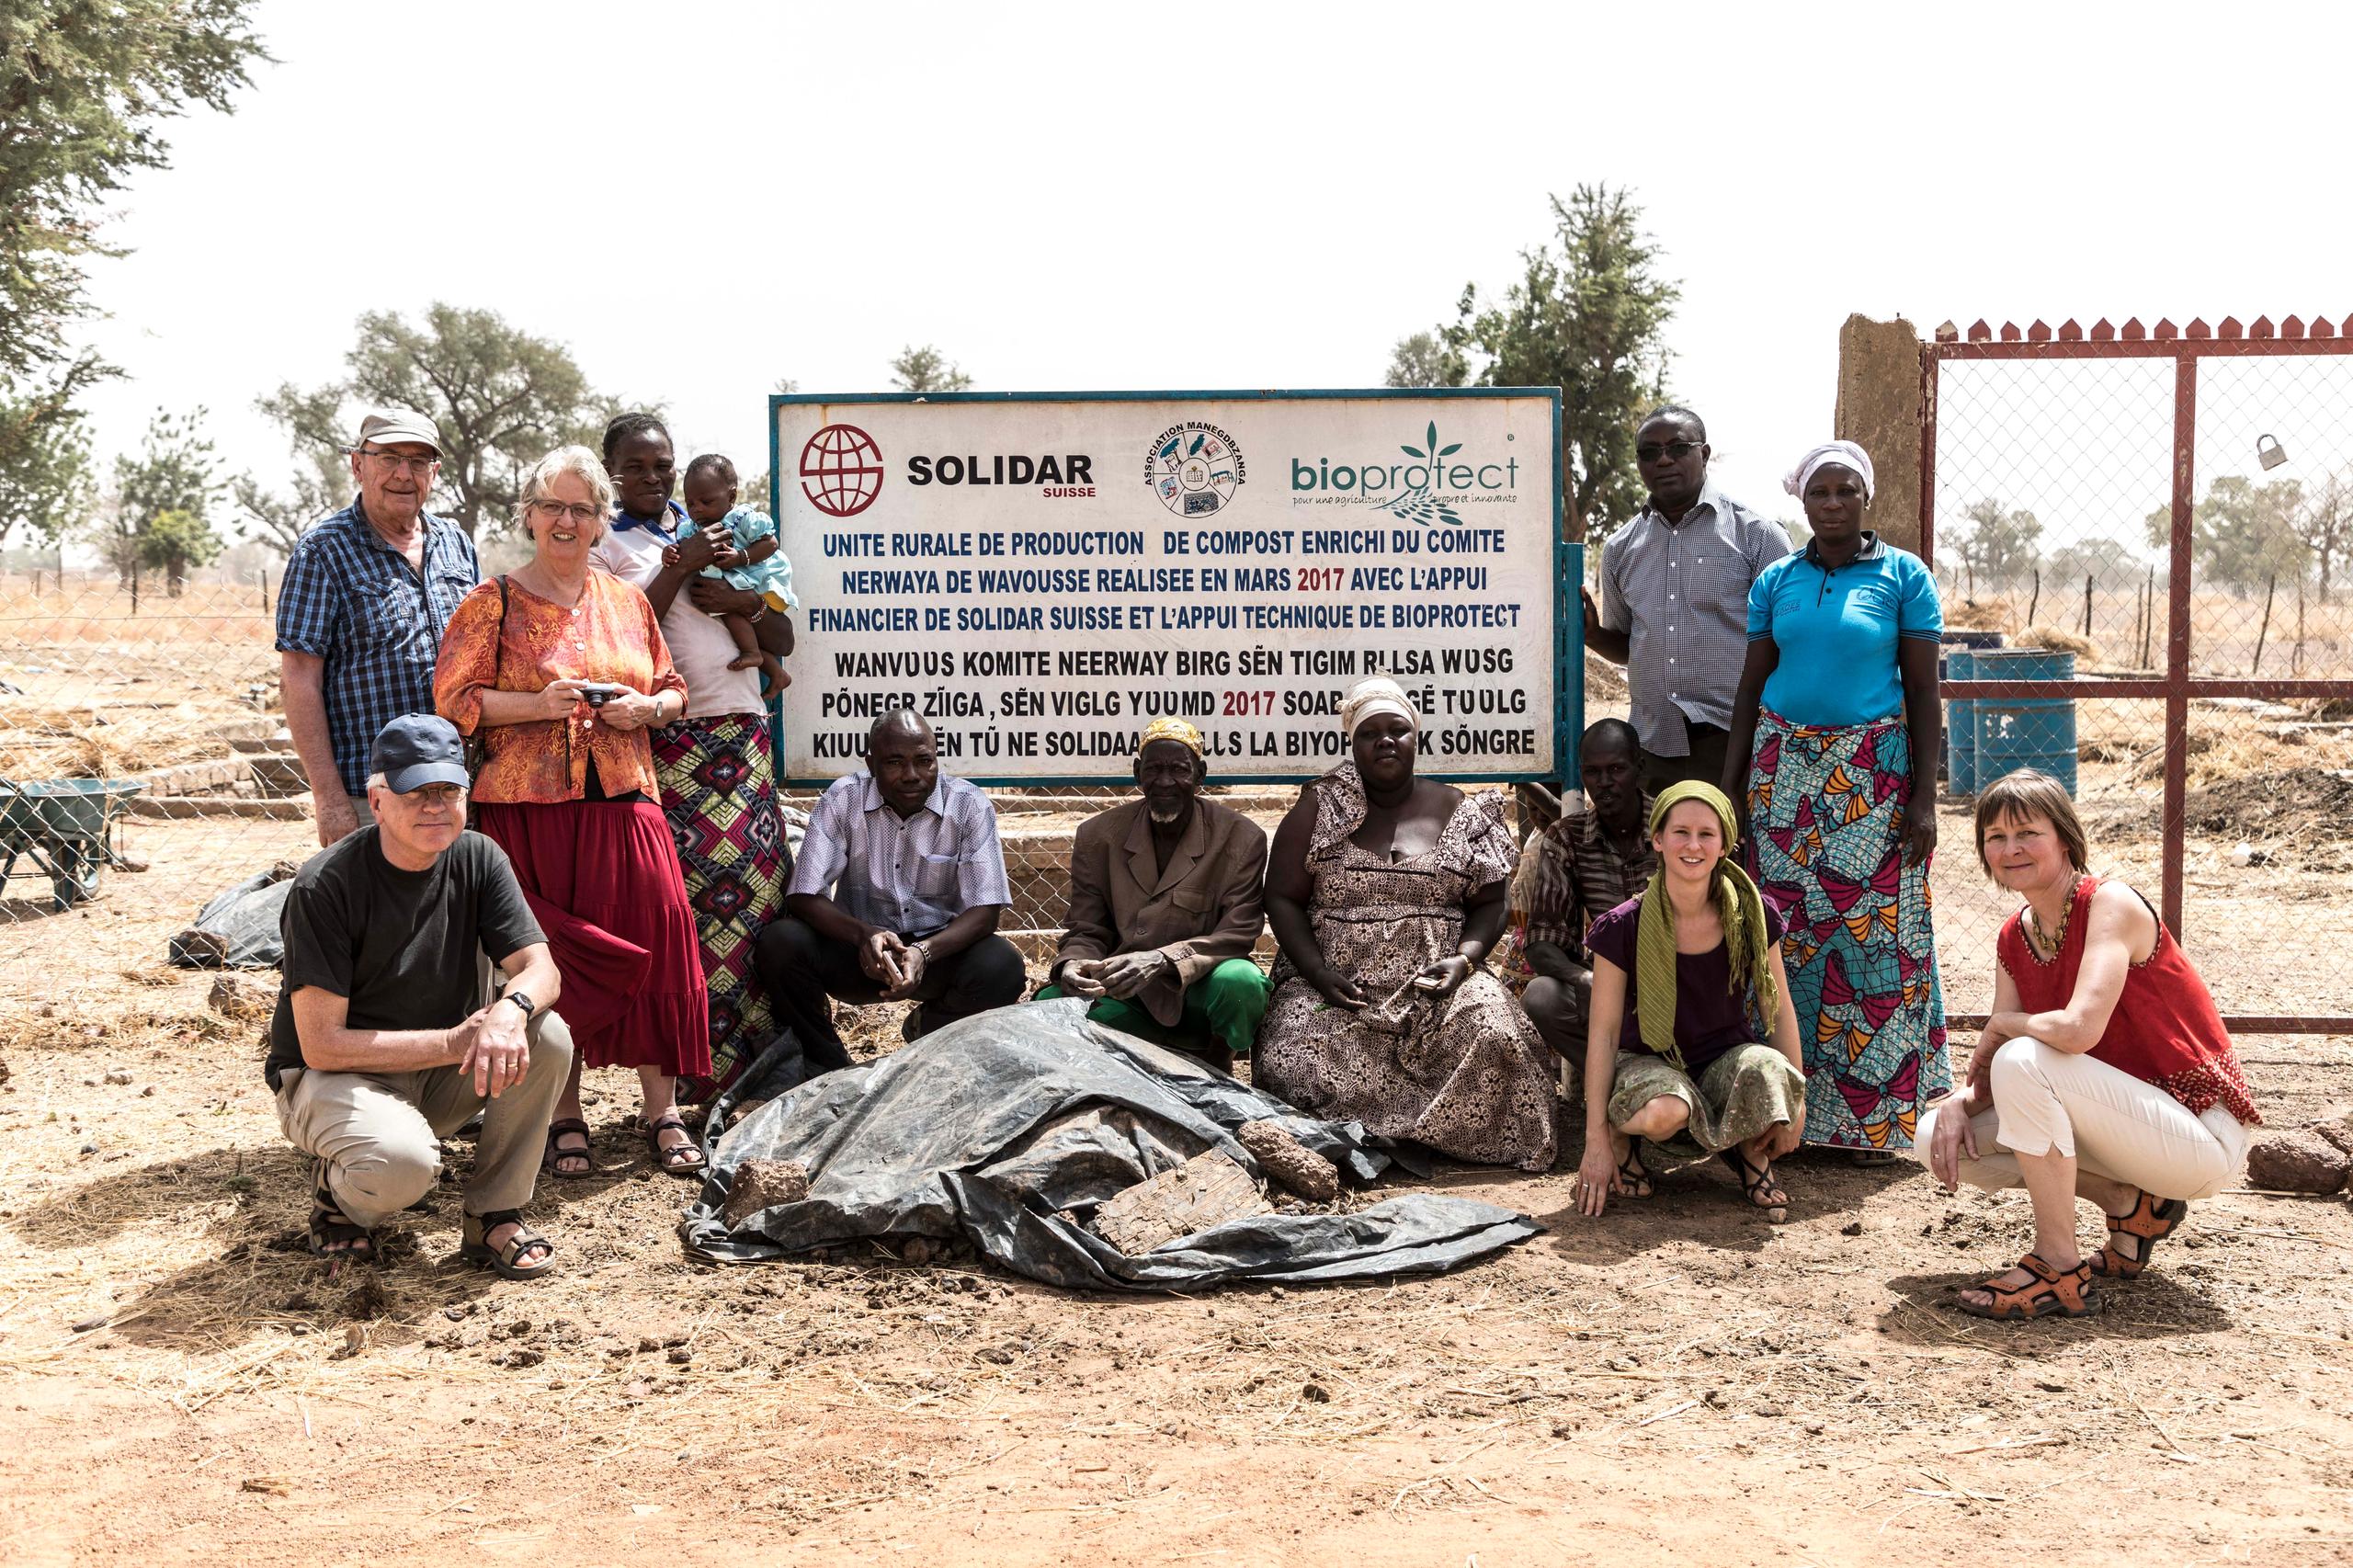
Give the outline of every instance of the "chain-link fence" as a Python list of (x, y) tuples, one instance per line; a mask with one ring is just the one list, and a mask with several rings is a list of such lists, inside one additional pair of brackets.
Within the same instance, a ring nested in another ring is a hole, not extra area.
[(1944, 597), (1948, 633), (1948, 847), (1937, 876), (1938, 936), (1954, 1013), (1978, 1013), (1990, 998), (1992, 937), (2015, 902), (1979, 878), (1964, 814), (1975, 791), (2015, 767), (2038, 767), (2070, 782), (2094, 840), (2096, 869), (2123, 873), (2161, 901), (2238, 1028), (2353, 1028), (2353, 974), (2328, 961), (2339, 934), (2353, 927), (2353, 846), (2340, 826), (2353, 800), (2353, 612), (2344, 581), (2353, 533), (2353, 360), (2347, 341), (2292, 319), (2216, 327), (1973, 328), (1925, 346), (1923, 537)]

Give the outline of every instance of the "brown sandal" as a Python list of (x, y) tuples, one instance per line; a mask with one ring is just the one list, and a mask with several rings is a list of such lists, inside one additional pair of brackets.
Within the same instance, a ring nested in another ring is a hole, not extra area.
[[(688, 1179), (699, 1179), (704, 1173), (706, 1162), (699, 1145), (694, 1141), (682, 1118), (674, 1109), (645, 1124), (644, 1134), (658, 1168), (668, 1174)], [(674, 1127), (688, 1136), (688, 1141), (677, 1145), (664, 1145), (658, 1137), (661, 1131)]]
[(2001, 1275), (1991, 1276), (1975, 1288), (1988, 1292), (1992, 1300), (1983, 1306), (1957, 1300), (1954, 1306), (1969, 1315), (1999, 1320), (2032, 1320), (2047, 1316), (2085, 1317), (2097, 1312), (2104, 1305), (2104, 1298), (2093, 1282), (2093, 1267), (2088, 1260), (2065, 1272), (2055, 1270), (2036, 1253), (2029, 1252), (2017, 1264), (2034, 1277), (2029, 1283), (2014, 1287), (1998, 1285)]
[[(549, 1127), (543, 1157), (543, 1167), (557, 1179), (567, 1180), (582, 1179), (595, 1174), (593, 1138), (589, 1126), (581, 1119), (566, 1118), (551, 1121)], [(569, 1136), (579, 1136), (583, 1141), (583, 1146), (575, 1149), (560, 1148), (558, 1140)], [(563, 1169), (560, 1162), (581, 1161), (582, 1168), (575, 1170)]]
[[(2126, 1216), (2106, 1218), (2109, 1239), (2099, 1255), (2088, 1261), (2094, 1273), (2105, 1278), (2135, 1279), (2145, 1268), (2154, 1244), (2171, 1235), (2185, 1221), (2188, 1204), (2181, 1199), (2156, 1200), (2145, 1190), (2141, 1192), (2133, 1210)], [(2138, 1239), (2137, 1256), (2129, 1256), (2118, 1249), (2117, 1237), (2129, 1236)]]

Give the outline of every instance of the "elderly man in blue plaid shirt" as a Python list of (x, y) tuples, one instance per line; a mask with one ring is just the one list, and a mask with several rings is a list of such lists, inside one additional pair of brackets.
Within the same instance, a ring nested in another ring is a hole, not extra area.
[(442, 441), (432, 421), (413, 410), (385, 409), (367, 415), (349, 455), (358, 493), (352, 506), (327, 517), (299, 539), (288, 561), (275, 628), (288, 727), (312, 788), (319, 844), (330, 846), (359, 827), (370, 744), (388, 722), (407, 714), (434, 712), (432, 684), (443, 630), (460, 600), (481, 579), (473, 541), (460, 526), (423, 509), (438, 472)]

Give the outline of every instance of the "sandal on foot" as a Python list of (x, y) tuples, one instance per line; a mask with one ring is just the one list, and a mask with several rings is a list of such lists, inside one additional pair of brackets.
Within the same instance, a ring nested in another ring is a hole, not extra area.
[[(553, 1244), (525, 1226), (517, 1210), (508, 1210), (479, 1215), (465, 1215), (460, 1260), (491, 1269), (504, 1278), (520, 1280), (538, 1278), (554, 1270)], [(485, 1240), (490, 1233), (508, 1224), (517, 1227), (506, 1241), (494, 1248)], [(536, 1257), (525, 1256), (536, 1251)]]
[(1651, 1175), (1642, 1161), (1642, 1138), (1629, 1138), (1628, 1153), (1617, 1165), (1616, 1175), (1621, 1187), (1620, 1196), (1631, 1199), (1648, 1199), (1654, 1192)]
[(1773, 1162), (1768, 1159), (1761, 1167), (1751, 1165), (1738, 1144), (1720, 1152), (1720, 1155), (1734, 1173), (1749, 1203), (1762, 1213), (1769, 1224), (1786, 1223), (1788, 1216), (1788, 1194), (1778, 1184)]
[[(593, 1139), (590, 1129), (584, 1119), (569, 1118), (551, 1121), (543, 1155), (543, 1167), (556, 1178), (564, 1180), (582, 1179), (594, 1174)], [(559, 1141), (566, 1137), (576, 1137), (582, 1140), (581, 1147), (571, 1149), (561, 1148)], [(562, 1162), (577, 1161), (582, 1168), (572, 1170), (564, 1169)]]
[(1855, 1149), (1847, 1152), (1849, 1163), (1857, 1167), (1870, 1168), (1894, 1165), (1900, 1157), (1895, 1152), (1883, 1149)]
[[(688, 1179), (699, 1179), (705, 1172), (705, 1157), (676, 1109), (645, 1124), (644, 1134), (658, 1168), (668, 1174)], [(664, 1145), (659, 1139), (660, 1131), (674, 1127), (688, 1136), (688, 1142), (676, 1145)]]
[(326, 1260), (373, 1263), (376, 1257), (371, 1232), (351, 1221), (341, 1210), (325, 1182), (324, 1165), (318, 1169), (314, 1181), (313, 1210), (309, 1222), (306, 1248), (311, 1255)]
[[(2178, 1199), (2157, 1199), (2143, 1189), (2132, 1211), (2125, 1216), (2106, 1218), (2109, 1239), (2098, 1255), (2088, 1261), (2093, 1272), (2105, 1278), (2134, 1279), (2145, 1269), (2154, 1244), (2171, 1235), (2186, 1220), (2188, 1202)], [(2127, 1236), (2138, 1243), (2131, 1256), (2120, 1249), (2119, 1240)]]
[(1983, 1305), (1957, 1300), (1954, 1304), (1968, 1315), (1998, 1320), (2033, 1320), (2047, 1316), (2085, 1317), (2099, 1312), (2105, 1300), (2093, 1281), (2093, 1268), (2088, 1260), (2065, 1272), (2054, 1269), (2036, 1253), (2029, 1252), (2017, 1265), (2033, 1277), (2021, 1286), (2006, 1287), (1998, 1283), (2002, 1276), (1991, 1276), (1975, 1288), (1988, 1293), (1990, 1300)]

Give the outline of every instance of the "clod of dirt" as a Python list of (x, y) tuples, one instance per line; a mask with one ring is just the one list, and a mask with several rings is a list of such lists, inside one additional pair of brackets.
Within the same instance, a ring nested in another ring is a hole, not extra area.
[(1302, 1397), (1311, 1403), (1329, 1403), (1331, 1396), (1330, 1392), (1319, 1382), (1309, 1381), (1302, 1387)]
[(2247, 1154), (2248, 1182), (2256, 1187), (2278, 1191), (2330, 1193), (2345, 1186), (2349, 1172), (2353, 1172), (2353, 1157), (2316, 1132), (2294, 1131), (2256, 1135)]
[(722, 1213), (723, 1222), (733, 1230), (761, 1210), (782, 1204), (804, 1201), (809, 1192), (809, 1176), (805, 1166), (797, 1161), (747, 1160), (735, 1170)]
[(371, 1274), (364, 1278), (358, 1285), (343, 1298), (337, 1308), (338, 1314), (346, 1319), (367, 1321), (383, 1317), (389, 1306), (389, 1297), (379, 1278)]
[(76, 1321), (70, 1325), (71, 1332), (78, 1334), (90, 1332), (106, 1326), (108, 1321), (108, 1314), (98, 1313)]
[(241, 1484), (240, 1491), (278, 1497), (288, 1497), (291, 1491), (287, 1478), (274, 1475), (247, 1477)]
[(1841, 1234), (1849, 1237), (1860, 1236), (1864, 1232), (1864, 1226), (1860, 1221), (1854, 1221), (1842, 1227)]
[(208, 1005), (214, 1011), (233, 1020), (260, 1023), (274, 1013), (278, 989), (252, 976), (235, 972), (224, 972), (215, 977), (208, 995)]
[(522, 1369), (540, 1364), (545, 1358), (543, 1351), (528, 1347), (514, 1347), (494, 1358), (495, 1364), (510, 1369)]
[(129, 1085), (133, 1080), (133, 1074), (127, 1070), (118, 1069), (108, 1072), (105, 1075), (106, 1084), (116, 1085)]
[(684, 1346), (670, 1349), (665, 1359), (669, 1364), (682, 1366), (690, 1364), (693, 1354), (691, 1348)]
[(357, 1323), (347, 1325), (341, 1345), (328, 1357), (332, 1360), (343, 1360), (356, 1356), (365, 1347), (367, 1341), (365, 1330)]
[(642, 1335), (638, 1340), (637, 1350), (642, 1353), (650, 1353), (662, 1349), (663, 1346), (661, 1339), (653, 1335)]
[(928, 1237), (915, 1236), (907, 1239), (901, 1247), (900, 1259), (904, 1264), (918, 1266), (929, 1263), (935, 1256), (935, 1244)]
[(2311, 1131), (2347, 1155), (2353, 1158), (2353, 1110), (2345, 1110), (2313, 1124)]
[(1237, 1140), (1255, 1158), (1269, 1178), (1302, 1197), (1314, 1202), (1326, 1202), (1337, 1196), (1339, 1187), (1337, 1168), (1328, 1160), (1303, 1146), (1294, 1137), (1276, 1123), (1260, 1120), (1245, 1123), (1237, 1131)]

